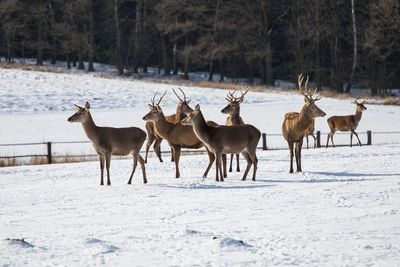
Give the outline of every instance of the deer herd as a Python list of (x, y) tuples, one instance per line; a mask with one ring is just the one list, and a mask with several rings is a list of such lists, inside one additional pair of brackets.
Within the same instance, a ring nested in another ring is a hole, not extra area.
[[(227, 114), (226, 125), (220, 125), (212, 121), (207, 121), (204, 117), (199, 104), (195, 104), (195, 110), (189, 106), (190, 100), (186, 99), (185, 93), (180, 88), (183, 100), (173, 88), (173, 92), (179, 100), (175, 114), (165, 116), (160, 105), (165, 93), (156, 101), (156, 92), (148, 105), (150, 110), (143, 118), (147, 133), (141, 129), (136, 127), (120, 128), (100, 127), (95, 124), (89, 110), (90, 106), (88, 102), (82, 107), (75, 105), (77, 110), (75, 114), (68, 118), (68, 122), (80, 122), (86, 135), (91, 142), (100, 159), (100, 185), (104, 185), (104, 164), (107, 171), (107, 185), (111, 185), (110, 174), (110, 163), (112, 155), (124, 155), (133, 154), (133, 168), (128, 183), (130, 185), (136, 169), (138, 160), (142, 170), (143, 182), (147, 183), (145, 167), (147, 161), (149, 148), (154, 142), (153, 149), (160, 162), (164, 162), (161, 157), (160, 144), (164, 138), (171, 149), (171, 159), (175, 164), (176, 178), (180, 178), (179, 164), (181, 149), (186, 148), (196, 149), (204, 147), (210, 160), (203, 174), (205, 179), (215, 160), (216, 172), (216, 181), (223, 181), (227, 177), (226, 164), (226, 155), (231, 153), (229, 172), (232, 172), (232, 161), (236, 154), (236, 171), (240, 173), (239, 160), (239, 153), (248, 162), (241, 181), (245, 181), (252, 165), (253, 169), (252, 181), (255, 181), (258, 164), (256, 149), (261, 136), (260, 130), (250, 124), (246, 124), (240, 116), (240, 105), (251, 88), (247, 88), (238, 98), (235, 91), (229, 91), (226, 98), (228, 105), (221, 110), (222, 114)], [(322, 98), (314, 96), (317, 90), (308, 89), (308, 75), (303, 86), (304, 77), (301, 73), (298, 77), (298, 92), (304, 96), (304, 105), (299, 112), (290, 112), (285, 114), (282, 126), (282, 133), (289, 146), (290, 158), (290, 173), (294, 172), (293, 165), (293, 155), (296, 159), (297, 172), (301, 172), (301, 150), (304, 136), (306, 137), (308, 149), (308, 136), (311, 135), (314, 139), (314, 148), (316, 147), (314, 134), (315, 118), (327, 115), (314, 103)], [(353, 134), (357, 137), (359, 145), (362, 146), (358, 135), (355, 131), (362, 116), (362, 112), (367, 109), (364, 105), (365, 101), (360, 103), (355, 100), (356, 110), (355, 115), (341, 116), (333, 116), (327, 119), (330, 130), (327, 139), (326, 148), (330, 139), (334, 148), (333, 136), (336, 131), (350, 131), (350, 146), (352, 146), (352, 138)], [(144, 160), (139, 153), (147, 135), (147, 141)]]

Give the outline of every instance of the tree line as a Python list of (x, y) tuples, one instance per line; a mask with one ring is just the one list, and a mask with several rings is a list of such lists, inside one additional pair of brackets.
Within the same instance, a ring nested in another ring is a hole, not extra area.
[(115, 65), (119, 75), (130, 75), (141, 72), (147, 72), (147, 67), (156, 67), (162, 75), (175, 75), (180, 71), (186, 80), (190, 71), (207, 71), (210, 81), (217, 72), (222, 82), (228, 76), (234, 79), (245, 78), (252, 84), (255, 80), (271, 86), (276, 80), (294, 80), (300, 72), (309, 74), (317, 87), (326, 86), (338, 92), (349, 92), (352, 87), (371, 88), (373, 94), (387, 95), (391, 88), (400, 88), (400, 4), (398, 0), (241, 0), (67, 0), (0, 0), (0, 52), (5, 61), (12, 63), (16, 57), (22, 58), (35, 57), (38, 65), (42, 65), (44, 59), (50, 59), (54, 65), (58, 59), (67, 62), (67, 68), (85, 69), (84, 61), (88, 62), (87, 71), (95, 71), (93, 61)]

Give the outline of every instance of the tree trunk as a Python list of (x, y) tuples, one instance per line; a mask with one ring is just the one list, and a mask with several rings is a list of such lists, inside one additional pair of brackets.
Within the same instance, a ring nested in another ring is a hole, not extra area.
[(353, 35), (353, 62), (352, 69), (350, 75), (350, 76), (346, 89), (346, 93), (350, 93), (352, 87), (354, 75), (357, 65), (357, 31), (356, 24), (355, 9), (355, 5), (354, 1), (356, 0), (351, 0), (352, 17)]
[(94, 24), (93, 9), (92, 0), (89, 0), (88, 3), (89, 19), (89, 23), (88, 42), (88, 71), (90, 72), (94, 72), (94, 50), (95, 52), (94, 43)]
[(56, 64), (57, 49), (56, 46), (55, 27), (55, 23), (53, 6), (49, 2), (50, 20), (50, 27), (52, 32), (51, 41), (51, 64), (54, 65)]
[(121, 47), (121, 36), (119, 24), (118, 5), (118, 0), (114, 0), (114, 18), (116, 34), (116, 49), (115, 53), (116, 53), (117, 62), (116, 64), (119, 75), (123, 75), (124, 70), (122, 62)]
[(185, 53), (184, 58), (184, 77), (182, 77), (186, 80), (189, 80), (189, 74), (188, 76), (189, 70), (189, 53)]
[(177, 53), (177, 45), (178, 44), (174, 43), (173, 50), (173, 75), (177, 75), (177, 65), (176, 61)]
[(37, 56), (36, 65), (43, 65), (43, 35), (44, 27), (42, 22), (40, 21), (39, 20), (38, 27), (38, 37), (37, 52)]
[(208, 80), (211, 81), (212, 81), (213, 77), (213, 61), (210, 61), (209, 68), (209, 76)]
[(83, 49), (82, 44), (80, 48), (78, 51), (78, 69), (82, 70), (86, 69), (84, 68), (83, 55)]
[(265, 62), (266, 66), (265, 79), (265, 83), (268, 85), (273, 85), (273, 79), (272, 60), (272, 51), (269, 40), (266, 45), (267, 45), (266, 49)]
[(139, 41), (141, 29), (141, 19), (142, 21), (141, 14), (142, 2), (141, 0), (137, 0), (136, 3), (136, 19), (135, 24), (134, 43), (134, 58), (133, 65), (134, 73), (138, 73), (139, 61), (140, 47), (139, 49), (140, 43)]
[(166, 42), (165, 38), (167, 38), (162, 34), (160, 34), (161, 43), (162, 57), (164, 72), (164, 76), (166, 76), (170, 74), (170, 66), (169, 62), (168, 51)]
[(315, 21), (315, 26), (316, 34), (315, 38), (316, 54), (315, 68), (316, 82), (317, 88), (320, 88), (321, 86), (321, 77), (320, 50), (320, 4), (317, 0), (316, 8)]
[(219, 63), (220, 71), (220, 82), (224, 82), (224, 59), (220, 59), (220, 65)]

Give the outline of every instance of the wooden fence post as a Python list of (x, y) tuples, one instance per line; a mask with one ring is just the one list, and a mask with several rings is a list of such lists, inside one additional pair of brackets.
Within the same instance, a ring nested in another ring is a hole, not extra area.
[(51, 142), (47, 142), (47, 154), (48, 164), (52, 164), (52, 160), (51, 147)]
[(263, 146), (263, 150), (267, 150), (266, 134), (267, 133), (262, 133), (262, 140)]
[(370, 130), (368, 130), (367, 133), (367, 145), (371, 145), (372, 143), (372, 134)]
[(320, 143), (321, 139), (320, 141), (321, 136), (321, 132), (319, 131), (316, 132), (317, 137), (316, 135), (317, 143), (317, 148), (320, 148), (321, 146), (321, 141)]

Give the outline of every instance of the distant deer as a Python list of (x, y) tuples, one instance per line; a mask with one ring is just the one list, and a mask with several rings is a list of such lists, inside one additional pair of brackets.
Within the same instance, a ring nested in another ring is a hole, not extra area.
[(85, 133), (92, 143), (95, 150), (99, 156), (101, 173), (100, 185), (104, 185), (103, 179), (104, 167), (104, 163), (106, 163), (107, 177), (107, 185), (111, 185), (109, 168), (110, 168), (111, 155), (125, 156), (123, 155), (132, 154), (133, 158), (133, 168), (128, 184), (130, 184), (136, 168), (138, 159), (141, 166), (143, 175), (143, 182), (147, 183), (144, 161), (139, 152), (146, 138), (146, 133), (142, 130), (136, 127), (122, 128), (100, 127), (96, 126), (89, 111), (90, 107), (89, 103), (87, 101), (84, 108), (77, 105), (75, 105), (77, 112), (67, 119), (70, 122), (80, 122), (82, 125)]
[(241, 153), (247, 162), (247, 166), (243, 176), (242, 181), (246, 180), (247, 175), (252, 164), (253, 166), (253, 176), (252, 180), (255, 181), (258, 161), (256, 154), (256, 148), (261, 135), (260, 131), (255, 127), (249, 124), (234, 126), (227, 126), (221, 125), (218, 127), (213, 127), (208, 125), (205, 120), (200, 109), (198, 103), (193, 111), (185, 118), (181, 121), (183, 124), (192, 125), (196, 135), (216, 157), (216, 181), (224, 181), (223, 177), (221, 164), (222, 154), (234, 154)]
[(298, 77), (298, 81), (299, 91), (304, 97), (305, 104), (301, 110), (300, 113), (296, 112), (290, 112), (285, 115), (282, 127), (283, 138), (284, 137), (288, 143), (289, 148), (290, 152), (290, 173), (293, 173), (293, 155), (294, 143), (296, 143), (295, 154), (296, 158), (297, 172), (301, 172), (301, 149), (303, 141), (303, 138), (307, 129), (309, 128), (313, 121), (317, 117), (324, 117), (326, 114), (315, 105), (316, 101), (320, 100), (320, 97), (314, 98), (312, 97), (315, 93), (317, 89), (313, 92), (307, 89), (308, 79), (308, 75), (304, 88), (307, 94), (303, 92), (302, 85), (304, 78), (301, 73)]
[[(246, 125), (240, 116), (240, 105), (243, 101), (245, 95), (250, 89), (251, 88), (247, 88), (247, 89), (243, 94), (241, 91), (241, 96), (239, 97), (235, 97), (234, 95), (236, 90), (235, 90), (231, 93), (230, 91), (225, 99), (228, 101), (228, 105), (220, 111), (224, 114), (228, 114), (229, 116), (226, 120), (226, 125), (228, 126), (239, 125)], [(236, 171), (240, 173), (239, 160), (239, 154), (236, 154), (236, 164), (237, 162)], [(232, 172), (233, 154), (231, 154), (229, 172)], [(225, 178), (226, 170), (226, 163), (224, 163), (224, 174)], [(224, 159), (225, 161), (225, 156)]]
[(315, 128), (315, 120), (313, 120), (312, 123), (307, 129), (304, 135), (306, 137), (307, 149), (309, 148), (309, 136), (312, 136), (314, 140), (314, 148), (316, 148), (316, 138), (314, 134)]
[[(143, 117), (143, 120), (153, 122), (155, 131), (159, 136), (166, 140), (171, 148), (172, 148), (174, 160), (176, 168), (176, 178), (180, 177), (179, 167), (179, 163), (181, 148), (195, 148), (195, 149), (205, 146), (195, 135), (191, 126), (183, 125), (179, 122), (175, 123), (169, 122), (164, 115), (160, 106), (159, 105), (166, 92), (159, 100), (157, 104), (155, 104), (155, 99), (156, 93), (152, 99), (152, 104), (148, 104), (150, 112)], [(209, 164), (206, 170), (203, 175), (203, 177), (206, 177), (215, 159), (214, 155), (206, 148), (209, 158)]]
[[(156, 154), (160, 161), (160, 162), (164, 162), (163, 161), (161, 156), (160, 145), (163, 139), (154, 131), (154, 123), (150, 121), (146, 121), (146, 128), (148, 139), (146, 146), (145, 155), (145, 163), (147, 163), (148, 152), (151, 145), (155, 140), (155, 142), (153, 148)], [(174, 123), (178, 122), (186, 116), (184, 112), (189, 111), (192, 109), (190, 107), (188, 110), (188, 105), (190, 101), (191, 100), (186, 100), (186, 98), (185, 94), (183, 90), (179, 88), (183, 95), (184, 98), (183, 101), (175, 91), (173, 88), (173, 90), (174, 94), (178, 97), (179, 101), (176, 111), (176, 114), (170, 115), (165, 117), (168, 122)], [(174, 161), (173, 154), (171, 151), (171, 161)]]
[(350, 131), (350, 147), (352, 147), (352, 140), (353, 134), (357, 137), (360, 147), (361, 143), (357, 133), (355, 131), (360, 121), (362, 116), (362, 112), (368, 109), (364, 106), (365, 100), (359, 104), (356, 99), (354, 102), (356, 105), (356, 111), (354, 115), (340, 116), (334, 116), (330, 117), (327, 121), (330, 128), (330, 133), (328, 133), (326, 147), (328, 147), (329, 139), (330, 138), (331, 138), (332, 146), (335, 147), (333, 140), (333, 136), (336, 131)]

